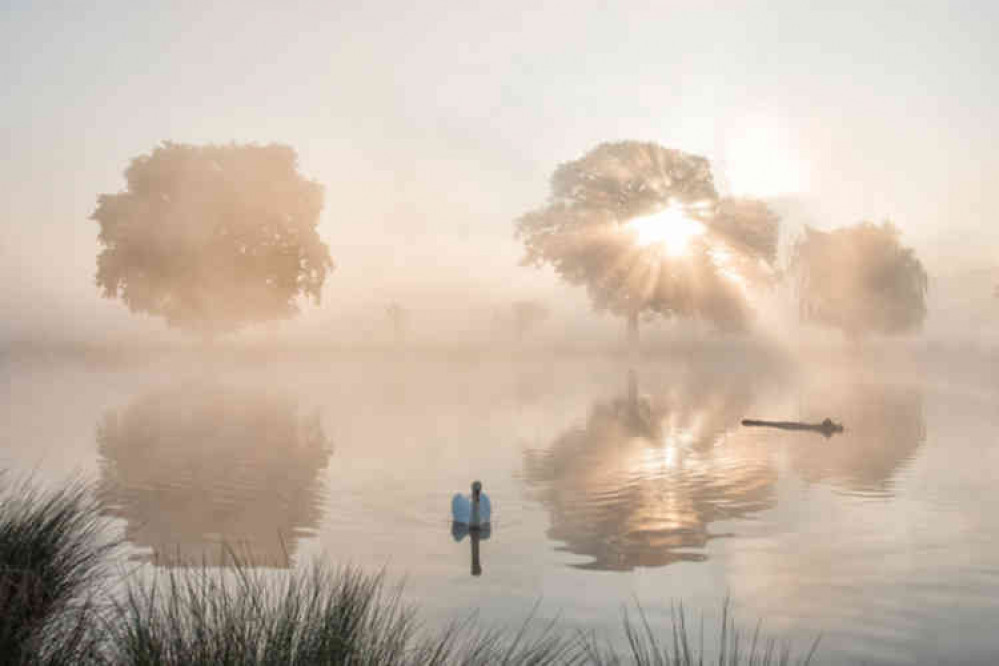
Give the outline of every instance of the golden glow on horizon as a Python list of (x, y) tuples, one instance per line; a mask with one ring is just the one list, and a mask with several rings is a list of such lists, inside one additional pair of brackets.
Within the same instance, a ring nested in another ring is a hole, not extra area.
[(627, 226), (636, 232), (638, 245), (649, 246), (660, 243), (668, 256), (679, 257), (686, 253), (691, 240), (705, 233), (705, 228), (700, 222), (688, 218), (680, 206), (669, 206), (663, 210), (648, 216), (632, 219)]

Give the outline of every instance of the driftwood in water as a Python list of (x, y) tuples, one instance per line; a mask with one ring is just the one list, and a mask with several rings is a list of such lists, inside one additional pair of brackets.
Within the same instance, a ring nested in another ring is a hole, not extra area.
[(843, 431), (843, 426), (834, 422), (827, 417), (822, 423), (815, 424), (787, 421), (771, 421), (747, 419), (742, 419), (742, 425), (747, 426), (752, 426), (769, 427), (787, 430), (800, 430), (816, 432), (820, 433), (827, 437)]

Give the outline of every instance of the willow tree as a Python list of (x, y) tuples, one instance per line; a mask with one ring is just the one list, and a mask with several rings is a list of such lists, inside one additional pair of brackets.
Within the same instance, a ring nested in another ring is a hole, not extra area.
[(805, 236), (795, 245), (792, 263), (798, 278), (800, 312), (804, 319), (840, 329), (847, 336), (854, 339), (870, 334), (897, 334), (918, 330), (926, 317), (927, 272), (912, 249), (902, 246), (898, 228), (889, 222), (878, 225), (865, 221), (853, 226), (825, 232), (806, 227)]
[(101, 194), (91, 218), (100, 224), (99, 240), (103, 248), (98, 257), (96, 282), (106, 298), (120, 298), (131, 311), (165, 317), (169, 325), (208, 335), (232, 331), (250, 323), (285, 319), (297, 314), (300, 296), (318, 303), (323, 284), (333, 265), (327, 246), (315, 231), (324, 199), (321, 185), (298, 174), (296, 152), (284, 145), (188, 145), (168, 142), (132, 160), (125, 172), (126, 189), (116, 194)]
[(631, 343), (637, 343), (639, 317), (644, 313), (704, 319), (726, 329), (742, 329), (750, 316), (746, 289), (759, 280), (769, 279), (776, 253), (778, 218), (762, 201), (718, 198), (707, 158), (649, 143), (626, 141), (599, 145), (579, 159), (559, 165), (550, 179), (550, 195), (545, 205), (518, 218), (515, 232), (525, 245), (524, 265), (551, 265), (565, 282), (586, 287), (596, 309), (627, 317)]

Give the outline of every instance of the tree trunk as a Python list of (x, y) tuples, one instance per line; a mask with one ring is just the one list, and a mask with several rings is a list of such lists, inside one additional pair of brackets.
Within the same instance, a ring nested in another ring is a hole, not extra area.
[(627, 376), (627, 390), (628, 404), (629, 408), (632, 412), (637, 414), (638, 406), (638, 394), (637, 375), (633, 367), (628, 369)]
[(639, 331), (639, 326), (638, 311), (633, 311), (629, 313), (627, 323), (627, 344), (629, 352), (633, 354), (637, 354), (640, 342)]

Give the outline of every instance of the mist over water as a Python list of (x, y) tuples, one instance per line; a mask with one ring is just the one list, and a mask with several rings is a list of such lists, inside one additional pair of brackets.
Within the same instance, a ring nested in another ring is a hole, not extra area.
[[(3, 428), (4, 466), (30, 470), (54, 483), (73, 470), (93, 479), (110, 518), (128, 541), (129, 558), (162, 566), (227, 563), (223, 541), (255, 555), (255, 565), (284, 568), (319, 558), (406, 575), (406, 594), (440, 623), (478, 608), (485, 621), (517, 623), (539, 598), (541, 618), (559, 615), (568, 626), (616, 633), (621, 607), (637, 597), (653, 621), (665, 620), (672, 600), (711, 620), (728, 594), (739, 617), (762, 619), (767, 630), (800, 646), (823, 633), (819, 664), (851, 660), (890, 664), (958, 653), (973, 662), (986, 663), (999, 590), (999, 527), (986, 507), (996, 498), (989, 468), (997, 462), (992, 444), (999, 396), (955, 364), (943, 374), (932, 362), (839, 354), (794, 358), (771, 347), (718, 345), (646, 355), (637, 366), (614, 354), (353, 352), (250, 350), (125, 360), (10, 353), (3, 363), (12, 388)], [(471, 541), (451, 538), (450, 494), (465, 491), (471, 478), (480, 478), (495, 507), (491, 535), (477, 543), (481, 576), (470, 576)], [(742, 427), (741, 418), (816, 420), (830, 413), (846, 430), (833, 435)]]

